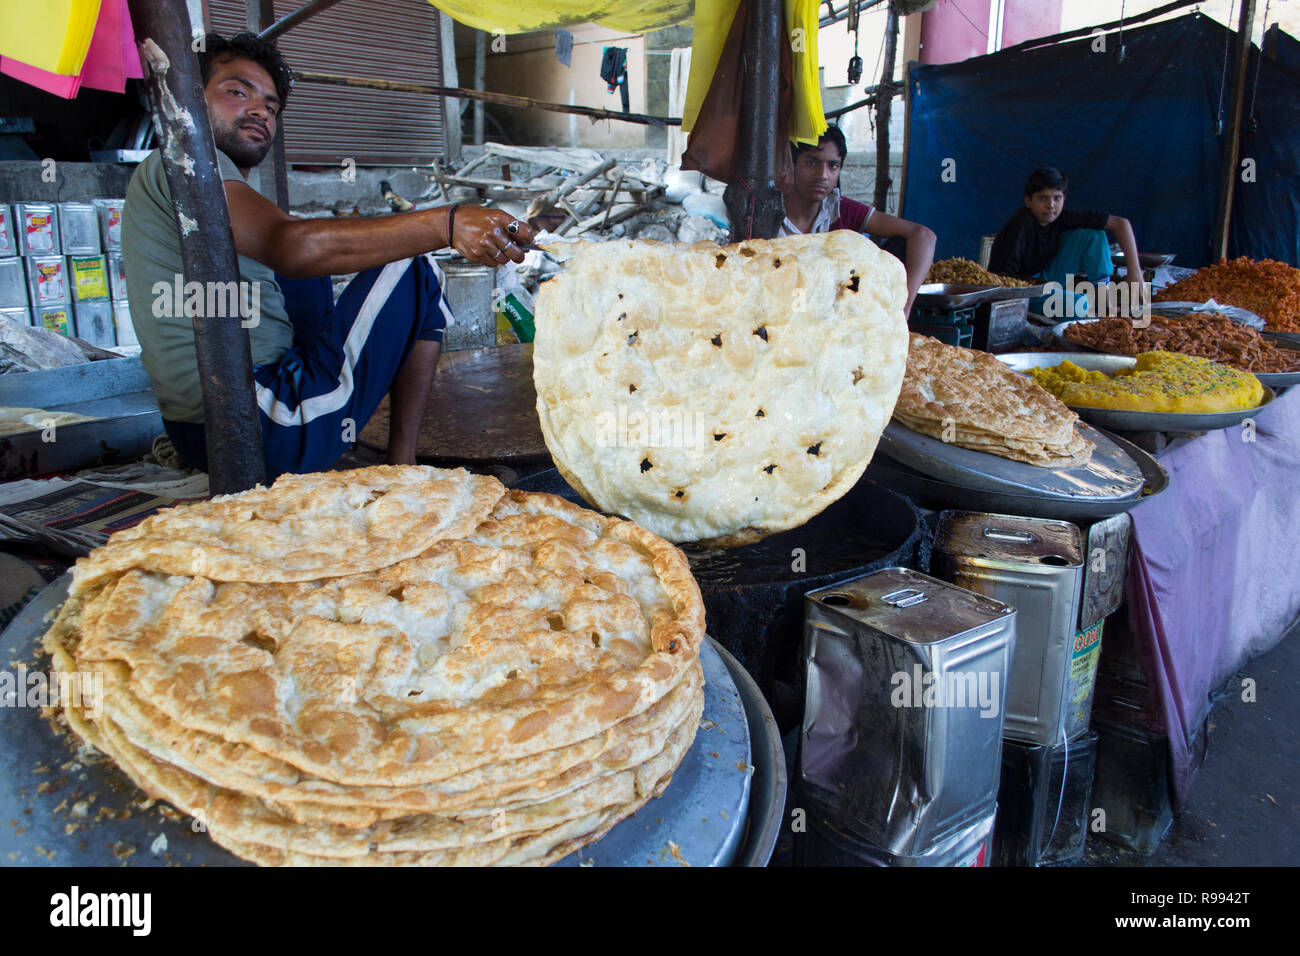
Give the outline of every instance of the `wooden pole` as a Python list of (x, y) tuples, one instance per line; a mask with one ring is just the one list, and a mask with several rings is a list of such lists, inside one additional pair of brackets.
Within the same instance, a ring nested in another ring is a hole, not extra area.
[(1238, 28), (1233, 47), (1235, 68), (1232, 91), (1232, 110), (1223, 146), (1221, 177), (1215, 229), (1214, 258), (1221, 259), (1227, 257), (1232, 205), (1240, 155), (1240, 135), (1246, 95), (1248, 57), (1255, 10), (1255, 0), (1243, 0)]
[(732, 243), (749, 238), (774, 238), (785, 216), (783, 199), (775, 183), (775, 150), (785, 142), (784, 130), (778, 129), (780, 43), (784, 22), (781, 0), (748, 0), (748, 15), (745, 27), (744, 54), (744, 91), (742, 96), (738, 172), (739, 178), (728, 184), (724, 196), (730, 224)]
[(888, 9), (885, 30), (885, 44), (876, 119), (877, 134), (876, 165), (874, 207), (884, 212), (892, 179), (890, 173), (890, 139), (889, 130), (892, 114), (892, 104), (894, 92), (893, 79), (896, 58), (899, 24), (897, 11), (891, 2)]
[[(239, 280), (238, 263), (197, 61), (191, 49), (190, 21), (185, 0), (128, 0), (145, 74), (152, 114), (179, 231), (183, 276), (186, 285), (197, 281), (202, 289), (228, 289)], [(249, 338), (240, 316), (206, 316), (202, 305), (192, 319), (204, 409), (211, 494), (227, 494), (246, 490), (265, 478), (260, 421), (256, 406)], [(200, 299), (217, 299), (204, 293)]]

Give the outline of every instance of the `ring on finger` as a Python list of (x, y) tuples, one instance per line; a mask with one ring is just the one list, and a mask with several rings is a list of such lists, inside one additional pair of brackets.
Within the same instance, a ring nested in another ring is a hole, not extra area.
[(513, 220), (506, 226), (506, 230), (509, 235), (514, 236), (518, 234), (520, 224), (518, 220)]

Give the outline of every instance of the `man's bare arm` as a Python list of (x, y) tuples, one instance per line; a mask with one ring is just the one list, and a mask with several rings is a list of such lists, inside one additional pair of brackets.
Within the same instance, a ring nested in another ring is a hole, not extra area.
[(937, 238), (935, 233), (923, 225), (873, 210), (864, 227), (865, 231), (873, 235), (885, 237), (902, 236), (906, 241), (905, 264), (908, 281), (908, 294), (904, 313), (909, 313), (918, 290), (923, 283), (933, 261)]
[(455, 213), (455, 237), (447, 236), (449, 206), (375, 218), (300, 219), (289, 215), (243, 182), (224, 182), (236, 250), (292, 279), (352, 273), (452, 246), (470, 261), (499, 266), (509, 259), (520, 263), (524, 254), (517, 243), (531, 242), (533, 235), (526, 223), (520, 223), (517, 236), (508, 235), (504, 229), (512, 220), (510, 214), (473, 205), (460, 206)]
[(1126, 281), (1140, 283), (1144, 283), (1144, 279), (1134, 232), (1129, 221), (1125, 218), (1110, 215), (1105, 225), (1105, 229), (1115, 237), (1125, 255), (1127, 272)]

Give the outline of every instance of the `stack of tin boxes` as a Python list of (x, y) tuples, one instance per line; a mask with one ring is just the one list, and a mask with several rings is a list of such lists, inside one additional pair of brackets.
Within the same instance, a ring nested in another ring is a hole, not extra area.
[[(994, 864), (1028, 866), (1068, 861), (1082, 854), (1087, 835), (1097, 739), (1088, 727), (1100, 645), (1100, 626), (1079, 627), (1085, 567), (1083, 542), (1079, 529), (1069, 522), (947, 510), (939, 518), (931, 564), (936, 576), (1018, 608), (1018, 634), (1007, 692), (998, 819), (993, 848)], [(1114, 577), (1122, 581), (1123, 565), (1112, 567)]]
[(113, 283), (115, 273), (120, 279), (121, 217), (122, 200), (98, 200), (94, 203), (70, 202), (58, 203), (0, 202), (0, 314), (12, 320), (74, 336), (101, 347), (119, 344), (115, 306), (120, 301), (129, 328), (129, 313), (125, 309), (125, 282)]
[(988, 866), (997, 802), (1005, 689), (1016, 638), (1016, 611), (1004, 604), (906, 568), (888, 568), (806, 594), (803, 657), (807, 683), (795, 803), (803, 818), (793, 821), (795, 861), (802, 865), (883, 866)]

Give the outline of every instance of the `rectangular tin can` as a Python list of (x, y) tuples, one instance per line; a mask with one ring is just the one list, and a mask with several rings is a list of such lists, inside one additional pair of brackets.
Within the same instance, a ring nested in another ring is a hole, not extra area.
[(46, 203), (15, 203), (13, 207), (14, 211), (14, 226), (21, 254), (25, 256), (36, 256), (57, 255), (61, 253), (61, 246), (57, 205)]
[(70, 284), (76, 302), (103, 300), (106, 301), (110, 298), (109, 277), (105, 256), (99, 255), (92, 256), (67, 256)]
[(860, 843), (813, 817), (809, 818), (807, 831), (799, 841), (800, 850), (797, 859), (801, 866), (835, 866), (929, 868), (990, 867), (993, 856), (993, 839), (997, 809), (996, 805), (986, 808), (978, 819), (921, 852), (913, 854), (897, 854), (869, 844)]
[(125, 301), (128, 297), (124, 259), (120, 253), (110, 253), (106, 255), (110, 290), (110, 298), (116, 301)]
[(112, 301), (116, 340), (117, 346), (138, 346), (139, 342), (134, 329), (128, 302), (124, 301)]
[(0, 308), (25, 308), (30, 304), (27, 275), (23, 259), (18, 257), (0, 258)]
[(799, 791), (811, 814), (865, 843), (892, 854), (918, 855), (977, 820), (996, 799), (1006, 681), (1016, 637), (1015, 609), (907, 568), (888, 568), (806, 594), (803, 657), (807, 683), (800, 752)]
[(993, 841), (993, 863), (999, 866), (1034, 866), (1064, 862), (1079, 857), (1084, 851), (1091, 815), (1090, 799), (1095, 774), (1097, 735), (1091, 732), (1053, 747), (1004, 740), (1002, 755), (1002, 779), (998, 800), (999, 807)]
[(105, 300), (77, 302), (74, 307), (75, 335), (91, 344), (107, 348), (117, 344), (114, 324), (115, 320), (111, 301)]
[(21, 324), (29, 326), (32, 324), (32, 317), (30, 309), (25, 307), (0, 307), (0, 316)]
[(1052, 746), (1086, 730), (1086, 719), (1080, 728), (1071, 713), (1067, 698), (1072, 651), (1076, 636), (1083, 568), (1082, 538), (1077, 527), (1069, 522), (960, 511), (945, 511), (939, 517), (931, 566), (938, 577), (1013, 606), (1018, 609), (1016, 649), (1008, 682), (1004, 733), (1008, 738)]
[(33, 309), (35, 327), (40, 327), (66, 335), (71, 335), (73, 331), (73, 318), (71, 308), (67, 303), (59, 305)]
[(101, 240), (101, 249), (105, 252), (120, 253), (122, 248), (122, 220), (125, 199), (96, 199), (93, 204), (98, 215)]
[(61, 202), (59, 206), (59, 218), (63, 254), (81, 256), (98, 255), (101, 251), (100, 228), (96, 208), (91, 203), (79, 202)]
[(30, 256), (26, 258), (30, 303), (33, 308), (66, 304), (71, 301), (66, 262), (63, 256)]
[(13, 210), (9, 203), (0, 201), (0, 258), (18, 256), (20, 252), (14, 227)]

